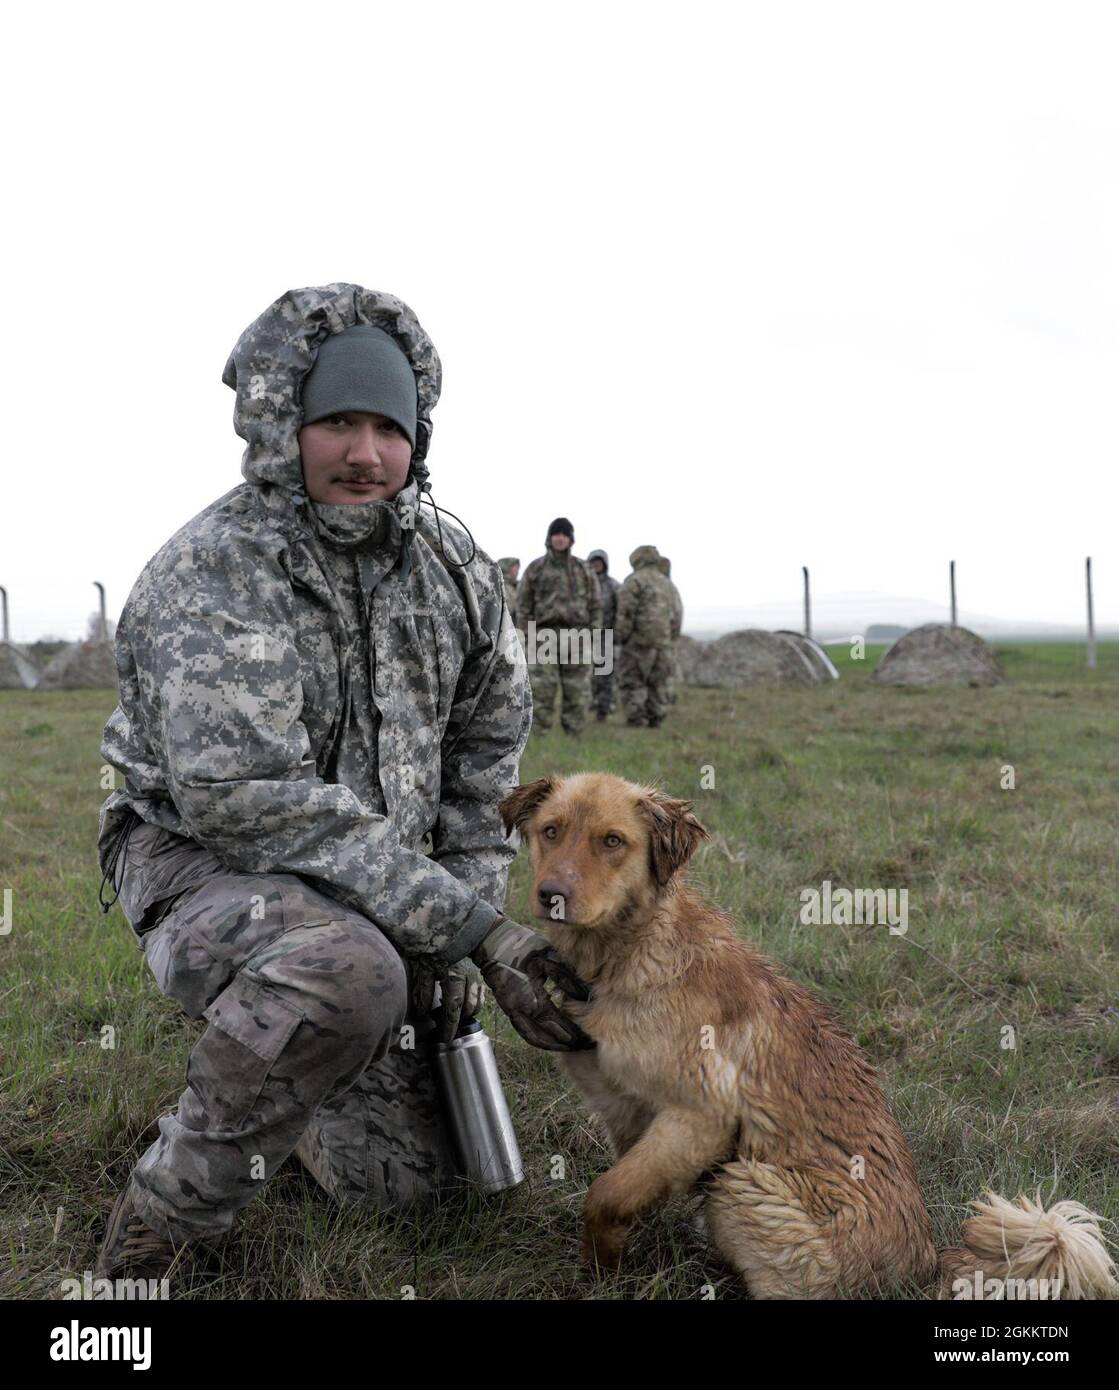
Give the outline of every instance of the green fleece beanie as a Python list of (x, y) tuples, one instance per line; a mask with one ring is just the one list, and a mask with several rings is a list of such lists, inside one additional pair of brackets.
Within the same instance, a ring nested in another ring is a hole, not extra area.
[(317, 358), (303, 385), (303, 424), (309, 424), (333, 414), (356, 411), (381, 414), (391, 419), (403, 429), (414, 449), (416, 438), (417, 414), (416, 380), (406, 354), (388, 333), (373, 325), (358, 323), (337, 334), (330, 335), (319, 347)]

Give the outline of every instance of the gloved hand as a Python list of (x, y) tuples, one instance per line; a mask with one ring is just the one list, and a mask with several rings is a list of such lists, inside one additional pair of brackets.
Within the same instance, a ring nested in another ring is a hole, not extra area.
[(455, 1036), (462, 1020), (476, 1018), (480, 1011), (484, 996), (485, 988), (480, 970), (470, 958), (466, 957), (452, 966), (441, 980), (442, 990), (442, 1003), (439, 1012), (439, 1042), (451, 1042)]
[[(480, 970), (468, 956), (450, 967), (440, 966), (425, 956), (410, 960), (410, 1009), (416, 1017), (427, 1017), (434, 1012), (438, 1019), (438, 1040), (449, 1043), (456, 1034), (463, 1018), (477, 1018), (484, 996), (484, 985)], [(435, 1009), (435, 984), (440, 986), (440, 1008)]]
[(584, 1001), (589, 998), (589, 990), (556, 955), (543, 936), (502, 916), (472, 955), (496, 1001), (522, 1038), (534, 1046), (551, 1051), (583, 1050), (595, 1046), (594, 1042), (574, 1021), (563, 1014), (548, 996), (545, 985), (549, 981), (567, 996)]

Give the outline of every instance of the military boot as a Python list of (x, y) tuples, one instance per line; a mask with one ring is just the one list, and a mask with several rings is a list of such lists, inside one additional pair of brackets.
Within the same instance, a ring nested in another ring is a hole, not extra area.
[(190, 1248), (177, 1245), (148, 1226), (136, 1212), (134, 1205), (134, 1188), (131, 1179), (115, 1202), (109, 1217), (95, 1268), (96, 1276), (104, 1278), (128, 1277), (139, 1275), (155, 1278), (165, 1276), (181, 1251)]

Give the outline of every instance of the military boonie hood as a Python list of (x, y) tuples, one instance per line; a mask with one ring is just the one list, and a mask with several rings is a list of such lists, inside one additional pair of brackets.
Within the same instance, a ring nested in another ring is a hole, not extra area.
[(507, 579), (511, 578), (512, 567), (520, 565), (520, 559), (516, 557), (503, 557), (498, 562), (499, 566), (504, 577)]
[(635, 549), (629, 556), (629, 563), (634, 570), (645, 567), (658, 565), (660, 558), (658, 548), (653, 545), (644, 545)]
[(588, 563), (597, 558), (603, 562), (605, 572), (609, 573), (609, 560), (607, 552), (601, 549), (593, 549), (587, 557)]
[[(242, 459), (242, 475), (253, 487), (261, 505), (283, 530), (302, 513), (316, 532), (340, 545), (358, 543), (391, 523), (396, 533), (404, 508), (418, 509), (421, 492), (429, 491), (427, 457), (432, 431), (431, 414), (441, 392), (441, 363), (435, 348), (410, 307), (393, 295), (342, 281), (324, 286), (288, 290), (243, 331), (225, 365), (221, 380), (235, 391), (234, 427), (247, 446)], [(298, 437), (303, 422), (302, 389), (322, 343), (329, 334), (340, 333), (357, 323), (369, 323), (389, 333), (405, 353), (416, 377), (417, 397), (416, 441), (407, 485), (392, 499), (333, 505), (311, 502), (306, 493)]]

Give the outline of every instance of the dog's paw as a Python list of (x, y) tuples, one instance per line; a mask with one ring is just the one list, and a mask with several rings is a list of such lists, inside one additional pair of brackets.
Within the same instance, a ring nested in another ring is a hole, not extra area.
[(580, 1264), (586, 1269), (614, 1273), (619, 1271), (626, 1242), (626, 1231), (623, 1225), (615, 1225), (607, 1227), (584, 1225), (580, 1249)]

